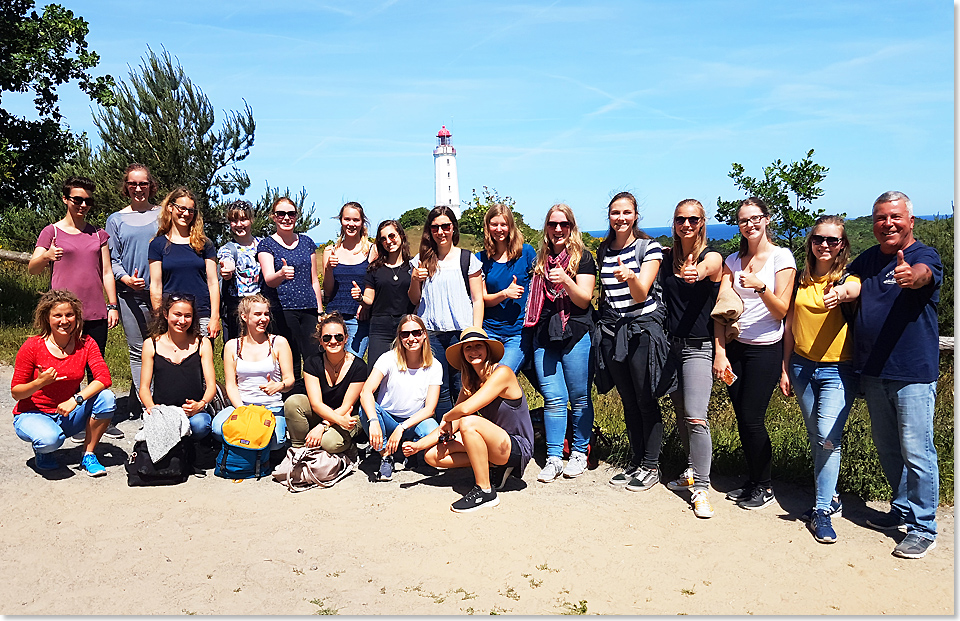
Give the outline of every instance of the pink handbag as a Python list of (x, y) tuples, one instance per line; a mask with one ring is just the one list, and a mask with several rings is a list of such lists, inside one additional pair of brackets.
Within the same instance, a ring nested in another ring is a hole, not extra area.
[(274, 469), (272, 476), (278, 482), (285, 482), (289, 491), (296, 492), (307, 490), (316, 487), (331, 487), (357, 469), (356, 461), (348, 452), (332, 454), (319, 447), (308, 447), (294, 448), (290, 447), (282, 462)]

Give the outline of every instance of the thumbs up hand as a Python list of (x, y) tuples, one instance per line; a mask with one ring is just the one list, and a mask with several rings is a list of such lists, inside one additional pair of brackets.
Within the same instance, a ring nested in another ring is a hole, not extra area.
[(741, 273), (739, 279), (741, 287), (745, 289), (753, 289), (755, 290), (762, 289), (765, 285), (756, 275), (752, 270), (751, 266), (747, 265)]
[(285, 280), (290, 280), (294, 278), (295, 268), (292, 266), (287, 265), (286, 260), (281, 258), (282, 266), (280, 272)]
[(44, 254), (45, 258), (50, 261), (60, 261), (63, 256), (63, 248), (56, 246), (56, 240), (55, 235), (50, 246)]
[(524, 288), (517, 284), (517, 280), (516, 276), (514, 276), (510, 285), (505, 289), (503, 291), (507, 299), (518, 299), (522, 296), (524, 292)]
[(362, 291), (355, 281), (350, 281), (352, 282), (351, 295), (354, 300), (360, 300), (362, 297)]
[(614, 275), (619, 282), (625, 282), (637, 276), (634, 271), (623, 264), (622, 257), (618, 257), (618, 265), (613, 270)]
[(681, 269), (681, 275), (685, 282), (691, 284), (696, 283), (699, 279), (699, 274), (696, 266), (696, 262), (692, 253), (687, 256), (687, 258)]
[(902, 288), (913, 288), (916, 281), (916, 276), (911, 265), (905, 261), (903, 250), (897, 252), (897, 263), (894, 272), (894, 277), (897, 284)]
[(835, 308), (839, 303), (839, 295), (832, 283), (828, 283), (824, 288), (823, 300), (824, 306), (828, 309)]
[(145, 283), (145, 279), (139, 277), (138, 273), (138, 269), (135, 268), (133, 275), (131, 277), (130, 275), (126, 276), (127, 280), (126, 285), (132, 289), (139, 291), (144, 289), (146, 285)]

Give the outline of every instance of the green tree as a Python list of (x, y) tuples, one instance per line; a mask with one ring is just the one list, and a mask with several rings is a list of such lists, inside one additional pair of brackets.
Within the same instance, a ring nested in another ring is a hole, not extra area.
[[(749, 176), (741, 164), (733, 162), (731, 172), (727, 175), (734, 181), (734, 185), (748, 196), (755, 196), (764, 200), (771, 212), (771, 228), (793, 253), (802, 260), (802, 247), (806, 231), (824, 210), (813, 210), (812, 202), (823, 195), (824, 191), (820, 186), (829, 169), (812, 161), (814, 152), (812, 148), (801, 161), (784, 163), (779, 159), (763, 169), (764, 177), (760, 179)], [(729, 224), (736, 224), (736, 214), (741, 201), (726, 201), (717, 197), (717, 220)]]
[(402, 214), (398, 220), (399, 225), (404, 229), (421, 226), (425, 224), (429, 211), (426, 207), (421, 206), (407, 211)]
[(275, 201), (282, 197), (290, 198), (298, 209), (298, 220), (295, 228), (296, 232), (305, 232), (319, 225), (321, 221), (313, 215), (316, 211), (315, 203), (311, 203), (309, 209), (306, 205), (307, 193), (305, 187), (297, 194), (292, 194), (288, 187), (282, 193), (279, 188), (272, 188), (267, 182), (264, 194), (253, 204), (254, 218), (252, 223), (251, 230), (254, 236), (264, 237), (276, 232), (271, 215), (271, 209)]
[(943, 279), (940, 291), (940, 300), (938, 308), (938, 314), (939, 332), (941, 336), (954, 336), (954, 217), (936, 217), (932, 220), (915, 219), (915, 225), (914, 232), (917, 239), (936, 250), (940, 255), (943, 268)]
[[(542, 238), (542, 232), (532, 228), (525, 223), (523, 215), (515, 207), (515, 200), (508, 196), (501, 197), (497, 191), (482, 185), (482, 191), (479, 196), (474, 188), (470, 200), (464, 202), (468, 207), (463, 213), (460, 219), (461, 232), (482, 236), (484, 218), (491, 205), (501, 203), (510, 208), (513, 213), (516, 224), (524, 237), (524, 242), (531, 244), (536, 250)], [(465, 219), (470, 222), (469, 226), (476, 231), (463, 229)]]
[(44, 8), (42, 15), (35, 12), (33, 0), (6, 0), (0, 7), (0, 93), (31, 93), (37, 115), (36, 120), (16, 115), (0, 108), (0, 235), (11, 247), (30, 250), (37, 237), (25, 240), (27, 230), (34, 230), (32, 224), (39, 219), (37, 194), (57, 167), (74, 158), (80, 142), (69, 130), (59, 109), (58, 86), (76, 81), (81, 90), (104, 106), (111, 105), (113, 80), (109, 75), (94, 77), (88, 72), (99, 64), (99, 55), (87, 49), (86, 37), (89, 31), (87, 22), (62, 6), (53, 3)]
[[(150, 48), (139, 69), (130, 71), (128, 82), (122, 82), (114, 89), (115, 107), (100, 109), (93, 117), (103, 145), (96, 151), (94, 164), (98, 181), (115, 184), (130, 163), (139, 162), (148, 166), (160, 185), (161, 196), (178, 185), (185, 185), (196, 193), (208, 236), (219, 244), (228, 237), (227, 225), (221, 206), (226, 196), (233, 193), (243, 194), (250, 184), (249, 176), (237, 165), (247, 157), (254, 142), (255, 123), (251, 107), (246, 103), (242, 112), (228, 111), (220, 127), (216, 129), (214, 109), (208, 97), (190, 80), (179, 63), (165, 50), (158, 56)], [(124, 197), (115, 193), (108, 211), (113, 211), (126, 204)]]

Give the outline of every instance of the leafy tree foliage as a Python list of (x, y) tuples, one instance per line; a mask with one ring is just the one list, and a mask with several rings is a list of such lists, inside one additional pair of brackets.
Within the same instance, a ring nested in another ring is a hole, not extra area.
[[(501, 197), (497, 191), (487, 186), (482, 186), (482, 191), (479, 196), (474, 188), (471, 199), (465, 202), (471, 206), (462, 213), (460, 220), (460, 227), (462, 232), (477, 235), (482, 241), (484, 218), (489, 208), (495, 204), (502, 203), (511, 209), (516, 223), (523, 236), (526, 243), (531, 244), (534, 248), (538, 247), (542, 238), (542, 232), (527, 225), (522, 214), (515, 207), (516, 201), (508, 196)], [(465, 229), (467, 225), (471, 230)], [(465, 221), (470, 223), (465, 225)]]
[(941, 336), (954, 336), (954, 217), (944, 217), (937, 217), (932, 220), (926, 220), (916, 219), (914, 231), (916, 238), (935, 249), (940, 255), (943, 267), (943, 281), (940, 292), (940, 299), (938, 311), (939, 332)]
[[(97, 179), (115, 183), (130, 163), (139, 162), (148, 166), (160, 185), (160, 197), (178, 185), (185, 185), (196, 193), (208, 236), (218, 244), (228, 238), (227, 224), (220, 205), (227, 194), (243, 194), (250, 184), (249, 176), (236, 165), (247, 157), (254, 142), (255, 124), (251, 107), (245, 104), (244, 111), (228, 111), (220, 127), (216, 129), (214, 109), (208, 97), (190, 80), (179, 63), (166, 51), (159, 55), (149, 49), (139, 68), (130, 72), (128, 81), (120, 83), (113, 91), (116, 101), (115, 107), (100, 109), (93, 118), (103, 144), (93, 157)], [(114, 194), (106, 211), (112, 212), (126, 204), (125, 196)]]
[[(812, 209), (812, 202), (824, 194), (820, 185), (830, 169), (815, 163), (812, 159), (814, 152), (812, 148), (801, 161), (784, 163), (779, 159), (763, 169), (764, 177), (760, 179), (749, 176), (741, 164), (733, 163), (731, 171), (728, 175), (734, 181), (734, 185), (748, 196), (755, 196), (764, 200), (771, 212), (771, 228), (799, 260), (803, 258), (802, 247), (806, 231), (823, 211)], [(736, 224), (736, 214), (741, 201), (726, 201), (717, 197), (717, 220), (729, 224)]]
[(402, 214), (398, 220), (398, 222), (402, 228), (406, 229), (414, 227), (423, 226), (430, 211), (425, 207), (421, 206), (407, 211)]
[(297, 207), (298, 211), (298, 219), (295, 230), (300, 233), (305, 232), (319, 225), (321, 221), (313, 216), (316, 211), (315, 202), (307, 208), (306, 203), (307, 192), (303, 187), (298, 194), (292, 194), (288, 187), (282, 193), (279, 188), (271, 188), (268, 182), (263, 195), (253, 204), (254, 217), (251, 229), (253, 236), (265, 237), (275, 232), (275, 228), (271, 215), (271, 209), (275, 201), (282, 197), (290, 198)]
[(28, 119), (0, 109), (0, 235), (13, 247), (32, 249), (36, 236), (23, 245), (23, 224), (37, 218), (37, 193), (47, 182), (50, 174), (75, 154), (80, 143), (64, 123), (59, 109), (57, 88), (63, 84), (76, 81), (81, 90), (103, 105), (111, 105), (113, 80), (109, 75), (94, 77), (88, 72), (99, 64), (99, 55), (87, 49), (88, 23), (60, 5), (52, 4), (44, 8), (42, 15), (35, 12), (33, 0), (5, 0), (0, 6), (0, 93), (31, 93), (38, 118)]

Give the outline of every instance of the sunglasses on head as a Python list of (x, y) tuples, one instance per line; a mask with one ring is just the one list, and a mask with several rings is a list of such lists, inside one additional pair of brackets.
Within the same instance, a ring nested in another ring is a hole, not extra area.
[(413, 330), (401, 330), (400, 335), (401, 339), (405, 339), (411, 336), (416, 337), (414, 338), (419, 338), (423, 336), (423, 330), (418, 328)]
[(334, 340), (338, 343), (342, 343), (345, 339), (345, 335), (342, 333), (338, 333), (336, 334), (326, 334), (322, 335), (321, 339), (323, 343), (328, 343), (332, 340)]
[(452, 223), (448, 222), (449, 223), (435, 224), (431, 224), (430, 227), (431, 232), (435, 233), (440, 231), (449, 232), (451, 231), (453, 227)]
[(85, 204), (88, 206), (93, 206), (94, 204), (93, 198), (82, 197), (70, 195), (70, 196), (65, 197), (70, 201), (76, 206), (80, 206)]
[(193, 294), (185, 293), (173, 293), (168, 296), (169, 301), (172, 303), (183, 301), (189, 302), (191, 303), (195, 302), (195, 297)]
[(811, 235), (811, 242), (812, 246), (817, 246), (821, 245), (825, 243), (830, 247), (836, 247), (842, 242), (841, 238), (830, 236), (815, 235)]
[(693, 226), (697, 226), (701, 221), (701, 217), (697, 216), (691, 216), (687, 217), (681, 216), (676, 216), (674, 219), (674, 223), (679, 226), (681, 226), (688, 222)]

